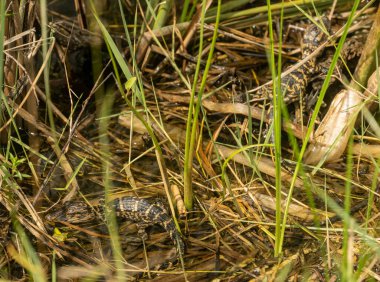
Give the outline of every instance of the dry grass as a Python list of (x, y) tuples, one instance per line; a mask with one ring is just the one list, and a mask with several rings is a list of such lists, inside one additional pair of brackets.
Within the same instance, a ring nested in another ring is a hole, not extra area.
[[(371, 3), (359, 8), (343, 42), (358, 44), (348, 51), (353, 57), (338, 61), (324, 99), (327, 107), (315, 113), (315, 127), (320, 126), (316, 134), (336, 133), (330, 112), (335, 109), (334, 95), (349, 85), (360, 92), (361, 111), (356, 121), (349, 118), (341, 122), (348, 137), (343, 142), (340, 134), (333, 138), (333, 145), (326, 146), (327, 141), (310, 136), (307, 159), (300, 161), (298, 151), (308, 131), (314, 129), (310, 123), (311, 111), (303, 115), (298, 104), (289, 106), (290, 119), (283, 121), (281, 167), (276, 171), (274, 160), (277, 153), (265, 133), (269, 120), (263, 99), (255, 98), (256, 88), (272, 79), (267, 59), (270, 55), (268, 20), (264, 5), (256, 8), (250, 1), (229, 1), (221, 6), (219, 28), (215, 31), (217, 8), (215, 1), (204, 1), (205, 7), (182, 6), (165, 4), (123, 2), (124, 23), (116, 1), (106, 9), (104, 0), (86, 7), (88, 14), (77, 8), (75, 23), (56, 8), (62, 1), (49, 5), (48, 18), (55, 21), (66, 20), (66, 24), (49, 24), (55, 31), (56, 40), (46, 31), (39, 33), (40, 11), (29, 1), (23, 18), (18, 18), (20, 7), (14, 1), (7, 11), (4, 47), (3, 88), (0, 125), (0, 241), (1, 245), (0, 276), (4, 280), (91, 279), (123, 280), (140, 277), (166, 281), (208, 281), (214, 279), (237, 281), (368, 281), (380, 279), (379, 214), (379, 131), (377, 122), (378, 80), (376, 47), (379, 43), (378, 29), (372, 28), (372, 39), (365, 44), (370, 29), (380, 18), (378, 8)], [(105, 222), (90, 222), (82, 225), (58, 224), (55, 229), (43, 219), (46, 213), (73, 199), (84, 198), (92, 204), (105, 194), (115, 197), (130, 195), (164, 199), (180, 227), (187, 249), (183, 260), (159, 270), (157, 266), (177, 259), (170, 237), (158, 226), (148, 228), (149, 239), (142, 243), (133, 224), (121, 221), (118, 232), (108, 232)], [(304, 28), (316, 17), (310, 1), (284, 3), (272, 5), (273, 29), (273, 56), (290, 65), (296, 64), (301, 53), (300, 43)], [(332, 19), (331, 38), (317, 60), (330, 64), (338, 41), (350, 16), (352, 6), (343, 1), (336, 5)], [(310, 150), (315, 147), (339, 146), (340, 153), (329, 160), (324, 151), (319, 157)], [(358, 50), (365, 50), (368, 73), (357, 78), (357, 63), (363, 61)], [(315, 78), (307, 91), (320, 91), (327, 71)], [(315, 9), (322, 13), (332, 6), (332, 1), (317, 1)], [(93, 8), (100, 12), (108, 34), (90, 13)], [(184, 199), (184, 190), (192, 196), (193, 206)], [(191, 178), (184, 182), (185, 166), (190, 169)], [(42, 57), (41, 41), (47, 43)], [(192, 126), (193, 145), (189, 145)], [(204, 47), (199, 52), (200, 38)], [(89, 31), (77, 28), (87, 26)]]

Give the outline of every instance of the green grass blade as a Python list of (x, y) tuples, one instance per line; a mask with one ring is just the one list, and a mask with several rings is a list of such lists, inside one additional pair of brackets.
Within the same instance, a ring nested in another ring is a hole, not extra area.
[[(41, 30), (42, 36), (42, 50), (43, 58), (46, 58), (48, 53), (48, 29), (47, 10), (48, 12), (47, 4), (46, 0), (41, 0), (40, 3)], [(44, 69), (44, 79), (45, 93), (47, 101), (46, 106), (47, 104), (47, 111), (49, 120), (49, 124), (53, 132), (55, 132), (55, 128), (54, 117), (51, 105), (52, 105), (50, 87), (50, 68), (48, 63)], [(55, 138), (55, 135), (52, 135), (53, 138)]]
[(188, 210), (191, 210), (193, 205), (192, 179), (192, 166), (197, 130), (197, 125), (198, 116), (202, 102), (203, 93), (205, 88), (208, 76), (208, 71), (211, 65), (215, 46), (218, 33), (218, 29), (220, 17), (221, 0), (218, 0), (218, 8), (212, 40), (205, 68), (203, 74), (201, 84), (197, 96), (197, 102), (194, 109), (197, 73), (199, 73), (201, 56), (203, 45), (203, 26), (205, 17), (206, 3), (208, 1), (203, 1), (201, 22), (200, 41), (199, 53), (197, 65), (197, 70), (194, 77), (194, 83), (191, 96), (191, 100), (189, 106), (188, 120), (187, 124), (186, 133), (185, 158), (184, 169), (184, 199), (185, 205)]
[[(274, 126), (275, 148), (274, 146), (275, 154), (276, 185), (276, 225), (275, 238), (276, 236), (275, 245), (275, 256), (278, 256), (280, 252), (281, 218), (281, 149), (281, 110), (282, 104), (281, 81), (281, 76), (277, 76), (276, 71), (273, 28), (271, 9), (271, 4), (269, 0), (267, 0), (268, 14), (268, 24), (270, 44), (269, 49), (270, 49), (269, 56), (269, 64), (272, 76), (273, 82), (273, 99), (272, 103), (274, 116)], [(278, 68), (278, 73), (281, 73), (281, 56), (279, 56)], [(280, 33), (279, 49), (281, 50), (281, 35)], [(273, 134), (271, 128), (268, 132), (269, 135)], [(282, 24), (282, 16), (281, 18), (281, 26)]]
[[(351, 220), (347, 221), (343, 221), (344, 225), (343, 232), (343, 257), (341, 266), (342, 278), (343, 281), (352, 281), (351, 279), (353, 275), (353, 266), (352, 262), (353, 258), (351, 256), (351, 251), (350, 240), (352, 244), (352, 239), (351, 231), (352, 225)], [(348, 144), (347, 157), (346, 172), (345, 191), (344, 206), (346, 214), (350, 214), (351, 200), (351, 184), (353, 165), (353, 158), (352, 151), (353, 141), (353, 137), (351, 134), (350, 140)]]
[(14, 219), (13, 221), (13, 225), (16, 231), (19, 235), (22, 247), (25, 253), (25, 256), (21, 257), (20, 256), (20, 260), (25, 260), (26, 264), (23, 266), (29, 271), (30, 275), (33, 279), (33, 281), (42, 282), (47, 281), (45, 273), (43, 269), (42, 264), (39, 258), (27, 236), (25, 232), (22, 228), (18, 220)]
[(171, 11), (173, 4), (173, 0), (165, 0), (167, 1), (163, 1), (159, 6), (159, 8), (155, 22), (153, 28), (153, 29), (157, 29), (162, 27), (164, 26)]

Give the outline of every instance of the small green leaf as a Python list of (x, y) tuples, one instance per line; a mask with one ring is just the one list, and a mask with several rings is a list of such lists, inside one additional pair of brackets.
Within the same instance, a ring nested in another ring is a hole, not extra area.
[(132, 90), (130, 89), (134, 86), (137, 79), (136, 77), (131, 77), (130, 80), (129, 78), (125, 84), (125, 88), (127, 91)]
[(62, 233), (58, 228), (54, 228), (53, 238), (57, 239), (58, 241), (62, 242), (66, 241), (67, 237), (67, 233)]

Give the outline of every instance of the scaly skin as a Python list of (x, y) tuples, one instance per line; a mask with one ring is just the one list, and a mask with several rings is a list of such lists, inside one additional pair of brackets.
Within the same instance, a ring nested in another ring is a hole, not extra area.
[[(299, 100), (303, 97), (307, 86), (312, 74), (316, 71), (316, 56), (315, 56), (307, 61), (298, 68), (281, 79), (281, 89), (283, 96), (283, 100), (285, 104), (290, 104)], [(304, 59), (310, 55), (326, 40), (326, 36), (322, 30), (312, 23), (306, 30), (302, 42), (302, 59)], [(271, 99), (273, 98), (273, 93), (272, 91), (273, 83), (260, 89), (256, 94), (260, 97)], [(327, 18), (322, 18), (322, 22), (328, 30), (331, 24)]]
[(122, 218), (130, 220), (136, 223), (139, 229), (138, 234), (144, 239), (148, 238), (144, 230), (148, 226), (158, 224), (164, 228), (176, 246), (178, 252), (182, 255), (184, 254), (185, 248), (183, 241), (172, 219), (162, 204), (158, 202), (152, 203), (146, 199), (142, 199), (135, 197), (123, 197), (115, 199), (106, 205), (104, 204), (104, 200), (100, 201), (97, 207), (91, 207), (83, 201), (79, 201), (67, 202), (59, 209), (46, 215), (45, 218), (47, 221), (54, 222), (61, 221), (76, 224), (90, 221), (100, 217), (104, 217), (104, 206), (113, 207), (118, 218)]

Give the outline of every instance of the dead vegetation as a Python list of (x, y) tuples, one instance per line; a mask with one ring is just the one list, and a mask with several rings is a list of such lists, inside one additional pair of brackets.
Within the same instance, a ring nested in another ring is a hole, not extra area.
[[(267, 6), (243, 1), (223, 1), (218, 15), (218, 1), (203, 1), (203, 5), (179, 4), (175, 1), (121, 1), (122, 16), (118, 1), (95, 1), (94, 5), (77, 0), (72, 10), (60, 1), (53, 1), (47, 7), (29, 0), (20, 8), (18, 1), (3, 1), (5, 24), (3, 80), (0, 127), (0, 241), (1, 245), (0, 278), (9, 280), (86, 279), (120, 280), (146, 278), (168, 281), (208, 281), (214, 279), (234, 281), (363, 281), (380, 280), (379, 211), (380, 195), (378, 180), (379, 170), (378, 79), (380, 74), (377, 54), (380, 44), (380, 14), (375, 0), (355, 7), (352, 1), (317, 1), (315, 8), (309, 1), (276, 3), (271, 6), (273, 27), (268, 24)], [(170, 212), (178, 223), (187, 248), (184, 257), (178, 259), (168, 234), (158, 227), (148, 228), (149, 239), (142, 243), (134, 224), (120, 221), (118, 232), (101, 220), (78, 225), (61, 222), (54, 227), (43, 219), (45, 214), (74, 199), (85, 198), (91, 206), (106, 194), (113, 198), (129, 195), (164, 199)], [(268, 115), (269, 100), (254, 95), (259, 87), (273, 79), (267, 58), (281, 58), (283, 75), (292, 71), (309, 59), (301, 60), (301, 42), (305, 28), (320, 18), (316, 13), (330, 16), (331, 28), (328, 40), (314, 54), (320, 67), (311, 79), (302, 103), (290, 104), (280, 124), (282, 131), (274, 134), (276, 140), (281, 136), (281, 151), (270, 139), (272, 117)], [(273, 46), (269, 38), (273, 32)]]

